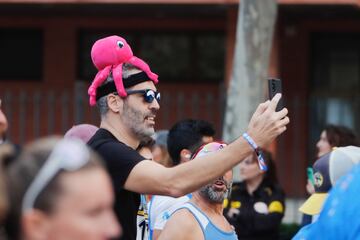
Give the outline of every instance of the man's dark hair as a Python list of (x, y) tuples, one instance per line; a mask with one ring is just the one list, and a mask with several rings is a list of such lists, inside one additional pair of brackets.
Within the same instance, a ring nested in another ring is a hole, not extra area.
[(198, 147), (203, 144), (202, 140), (203, 136), (215, 136), (215, 130), (212, 124), (206, 121), (202, 120), (186, 119), (187, 120), (182, 120), (176, 123), (169, 131), (167, 142), (168, 151), (172, 159), (174, 166), (180, 164), (180, 153), (182, 149), (187, 149), (191, 151), (195, 150)]

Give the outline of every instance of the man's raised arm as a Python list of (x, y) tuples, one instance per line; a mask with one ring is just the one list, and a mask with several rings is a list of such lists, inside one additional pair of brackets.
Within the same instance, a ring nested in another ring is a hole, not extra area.
[[(131, 172), (125, 184), (125, 189), (141, 193), (165, 195), (176, 197), (182, 196), (195, 190), (206, 184), (217, 177), (223, 175), (224, 173), (238, 164), (254, 150), (248, 142), (241, 136), (222, 150), (210, 155), (204, 156), (195, 161), (191, 161), (172, 168), (166, 168), (151, 161), (143, 161), (136, 165)], [(278, 93), (271, 101), (267, 101), (259, 105), (252, 117), (248, 126), (247, 133), (259, 147), (263, 147), (272, 142), (275, 138), (286, 130), (286, 126), (289, 122), (288, 114), (288, 110), (285, 108), (278, 112), (274, 111), (281, 97)]]

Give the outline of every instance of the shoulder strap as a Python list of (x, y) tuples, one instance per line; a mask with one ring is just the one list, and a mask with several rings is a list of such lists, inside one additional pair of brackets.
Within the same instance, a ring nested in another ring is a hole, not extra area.
[(199, 223), (201, 227), (203, 230), (204, 231), (209, 223), (209, 221), (206, 215), (199, 209), (196, 206), (189, 202), (187, 202), (179, 209), (184, 208), (188, 209), (191, 213), (192, 213), (195, 218)]
[(238, 239), (236, 235), (235, 231), (229, 232), (225, 232), (217, 227), (212, 223), (210, 221), (208, 217), (195, 205), (193, 203), (187, 202), (179, 209), (184, 208), (185, 208), (190, 211), (191, 214), (193, 215), (200, 225), (204, 235), (204, 239), (221, 239), (236, 240)]

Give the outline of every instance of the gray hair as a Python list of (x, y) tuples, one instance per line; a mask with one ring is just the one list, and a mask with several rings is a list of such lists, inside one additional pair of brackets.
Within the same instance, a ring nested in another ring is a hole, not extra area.
[[(141, 70), (129, 63), (124, 63), (122, 69), (122, 78), (128, 78), (128, 77), (137, 73), (141, 72)], [(102, 118), (105, 116), (109, 109), (107, 102), (107, 96), (102, 96), (104, 97), (99, 98), (96, 104), (99, 110), (101, 118)], [(109, 82), (114, 81), (113, 76), (111, 71), (109, 75), (103, 84), (101, 86)]]
[[(97, 103), (96, 101), (96, 106), (98, 107), (100, 114), (101, 118), (103, 118), (108, 111), (109, 109), (107, 102), (107, 95), (98, 99)], [(105, 81), (102, 85), (103, 85), (109, 82), (114, 81), (112, 74), (111, 72)]]

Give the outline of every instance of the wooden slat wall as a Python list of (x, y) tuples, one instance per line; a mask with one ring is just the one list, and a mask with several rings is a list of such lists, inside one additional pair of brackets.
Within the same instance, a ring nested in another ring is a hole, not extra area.
[[(8, 119), (9, 123), (8, 137), (14, 142), (21, 144), (42, 136), (53, 134), (63, 134), (74, 124), (84, 123), (99, 124), (99, 115), (96, 108), (90, 108), (88, 102), (88, 98), (86, 93), (87, 85), (83, 83), (77, 83), (75, 88), (59, 89), (51, 88), (19, 90), (15, 89), (0, 89), (0, 96), (2, 99), (2, 108)], [(218, 86), (214, 85), (203, 85), (199, 86), (181, 85), (165, 85), (160, 87), (162, 96), (161, 107), (157, 117), (157, 129), (170, 128), (176, 121), (186, 118), (198, 118), (210, 121), (214, 124), (220, 138), (221, 130), (221, 123), (223, 112), (223, 98)]]

